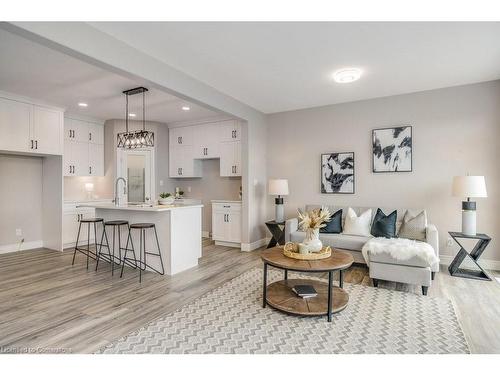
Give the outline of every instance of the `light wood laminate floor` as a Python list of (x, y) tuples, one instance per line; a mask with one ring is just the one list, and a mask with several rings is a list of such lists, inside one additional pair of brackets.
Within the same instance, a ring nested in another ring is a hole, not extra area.
[[(137, 272), (127, 268), (123, 278), (119, 279), (119, 271), (112, 279), (109, 265), (103, 263), (96, 274), (93, 261), (88, 272), (83, 255), (78, 254), (76, 264), (71, 267), (72, 251), (68, 249), (62, 253), (43, 249), (0, 255), (0, 353), (23, 351), (29, 348), (31, 352), (58, 352), (89, 353), (145, 325), (149, 322), (176, 309), (251, 268), (262, 266), (259, 255), (260, 251), (242, 252), (236, 249), (214, 245), (211, 241), (204, 241), (203, 255), (197, 267), (171, 277), (147, 273), (139, 285)], [(485, 282), (451, 277), (443, 267), (429, 291), (429, 296), (450, 298), (454, 304), (472, 353), (500, 353), (500, 286), (497, 281)], [(372, 286), (366, 267), (354, 266), (345, 274), (345, 282)], [(420, 294), (420, 288), (396, 283), (380, 282), (380, 287)]]

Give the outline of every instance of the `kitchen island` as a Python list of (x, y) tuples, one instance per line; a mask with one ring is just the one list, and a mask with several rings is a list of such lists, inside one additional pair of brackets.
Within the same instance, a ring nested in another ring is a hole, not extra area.
[[(201, 227), (201, 210), (203, 205), (197, 204), (152, 205), (124, 205), (116, 206), (111, 203), (96, 203), (94, 204), (83, 204), (79, 207), (90, 207), (95, 208), (95, 216), (105, 221), (118, 220), (127, 220), (129, 224), (138, 223), (155, 223), (166, 275), (173, 275), (180, 272), (198, 265), (198, 259), (202, 256)], [(147, 230), (146, 237), (146, 251), (156, 253), (157, 249), (153, 230)], [(132, 238), (136, 257), (139, 259), (139, 230), (132, 230)], [(148, 262), (156, 269), (161, 270), (160, 257), (148, 256)], [(124, 248), (127, 241), (128, 231), (121, 229), (121, 243)], [(107, 227), (106, 231), (110, 247), (112, 246), (112, 227)], [(116, 240), (115, 256), (118, 256), (118, 241)], [(129, 250), (127, 258), (133, 257)], [(99, 243), (102, 232), (98, 236)], [(105, 247), (102, 252), (107, 253)], [(125, 252), (122, 251), (122, 258)]]

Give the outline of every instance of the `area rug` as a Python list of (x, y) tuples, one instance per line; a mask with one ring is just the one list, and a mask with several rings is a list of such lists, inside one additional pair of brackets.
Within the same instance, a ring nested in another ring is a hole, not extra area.
[[(279, 353), (470, 353), (450, 300), (359, 285), (344, 284), (345, 290), (351, 295), (346, 309), (334, 315), (332, 323), (328, 323), (325, 317), (300, 317), (284, 314), (270, 307), (262, 308), (262, 270), (256, 268), (246, 272), (176, 311), (157, 320), (137, 331), (101, 349), (101, 353)], [(269, 281), (282, 279), (282, 272), (270, 270)]]

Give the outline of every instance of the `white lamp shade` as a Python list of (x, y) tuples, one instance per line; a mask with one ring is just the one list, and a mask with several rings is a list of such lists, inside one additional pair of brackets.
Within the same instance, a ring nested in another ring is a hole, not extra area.
[(484, 176), (455, 176), (453, 179), (452, 192), (453, 196), (458, 197), (466, 198), (471, 197), (487, 197), (487, 194)]
[(92, 183), (85, 183), (85, 190), (88, 192), (92, 192), (94, 189), (94, 184)]
[(271, 195), (281, 195), (281, 196), (290, 194), (289, 193), (288, 184), (288, 180), (284, 179), (273, 179), (269, 180), (268, 190), (268, 194)]

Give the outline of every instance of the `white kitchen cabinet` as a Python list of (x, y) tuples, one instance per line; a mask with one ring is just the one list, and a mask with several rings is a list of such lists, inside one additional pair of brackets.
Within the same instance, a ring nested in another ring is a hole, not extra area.
[[(63, 213), (63, 244), (65, 248), (76, 246), (75, 244), (81, 219), (91, 218), (95, 218), (95, 209), (91, 208), (78, 208), (74, 205), (65, 205)], [(87, 243), (88, 239), (87, 224), (82, 224), (80, 236), (79, 246), (84, 247)], [(94, 243), (95, 237), (93, 223), (90, 226), (90, 244)], [(98, 242), (100, 239), (100, 234), (102, 234), (102, 224), (96, 224), (98, 236)]]
[(233, 142), (222, 142), (220, 145), (221, 154), (220, 175), (227, 177), (241, 176), (241, 141), (235, 141)]
[(37, 106), (34, 106), (34, 115), (32, 137), (35, 143), (34, 148), (35, 152), (46, 154), (58, 155), (62, 155), (63, 151), (62, 135), (63, 131), (63, 115), (61, 111), (51, 109)]
[(104, 145), (100, 144), (88, 143), (89, 165), (89, 176), (104, 176)]
[(223, 121), (219, 123), (219, 129), (220, 139), (222, 142), (233, 141), (241, 140), (241, 125), (239, 121), (233, 120), (229, 120), (227, 121)]
[(8, 99), (0, 98), (0, 134), (3, 134), (0, 138), (0, 150), (11, 151), (22, 151), (29, 152), (30, 148), (30, 134), (33, 112), (33, 106), (28, 104)]
[(63, 160), (64, 158), (64, 176), (104, 176), (104, 129), (103, 125), (77, 119), (65, 118), (64, 133), (65, 134)]
[(235, 120), (229, 120), (182, 127), (169, 128), (169, 175), (171, 178), (194, 177), (202, 177), (202, 166), (199, 162), (204, 159), (209, 159), (220, 158), (220, 176), (227, 177), (234, 177), (241, 176), (241, 124)]
[(26, 153), (41, 154), (61, 155), (63, 148), (63, 114), (61, 110), (37, 105), (19, 100), (2, 97), (0, 100), (0, 131), (10, 136), (4, 137), (0, 140), (0, 151), (6, 151)]
[(212, 203), (212, 237), (216, 244), (235, 247), (241, 247), (241, 202), (227, 202), (217, 201)]

